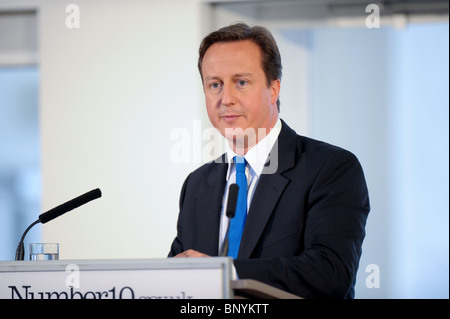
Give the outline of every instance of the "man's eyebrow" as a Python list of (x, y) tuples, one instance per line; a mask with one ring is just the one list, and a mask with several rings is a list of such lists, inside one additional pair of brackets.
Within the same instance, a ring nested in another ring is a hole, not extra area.
[(251, 73), (236, 73), (238, 74), (234, 74), (233, 77), (234, 78), (249, 77), (253, 77), (255, 76)]
[(206, 81), (215, 80), (220, 80), (220, 77), (216, 76), (207, 76), (203, 79)]
[[(255, 76), (251, 73), (237, 73), (232, 75), (232, 78), (252, 77), (254, 77)], [(203, 79), (205, 79), (205, 81), (216, 80), (221, 80), (221, 77), (217, 76), (207, 76)]]

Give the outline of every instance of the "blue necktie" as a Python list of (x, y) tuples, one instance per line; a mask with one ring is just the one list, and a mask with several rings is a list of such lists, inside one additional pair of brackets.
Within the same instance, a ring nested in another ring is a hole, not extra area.
[(247, 215), (247, 179), (245, 173), (246, 161), (244, 157), (238, 157), (234, 157), (236, 169), (236, 183), (239, 188), (238, 197), (236, 207), (235, 217), (231, 219), (228, 237), (229, 239), (229, 246), (228, 255), (236, 259), (237, 258), (242, 235)]

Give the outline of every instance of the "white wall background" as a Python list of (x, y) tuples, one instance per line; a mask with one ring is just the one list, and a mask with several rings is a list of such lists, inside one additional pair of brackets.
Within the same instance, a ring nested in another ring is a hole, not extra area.
[(40, 11), (42, 95), (41, 104), (42, 164), (43, 176), (44, 210), (76, 195), (97, 187), (104, 193), (102, 198), (45, 226), (42, 239), (47, 242), (60, 242), (61, 258), (115, 258), (166, 257), (175, 234), (179, 191), (185, 176), (196, 165), (173, 165), (170, 160), (170, 132), (178, 127), (185, 127), (200, 116), (201, 104), (201, 90), (196, 71), (197, 46), (201, 37), (199, 30), (199, 8), (194, 1), (79, 1), (81, 25), (80, 29), (68, 29), (65, 25), (65, 1), (46, 2)]
[[(48, 0), (32, 1), (0, 1), (0, 7), (37, 7), (39, 31), (40, 106), (43, 188), (42, 212), (96, 187), (102, 188), (103, 197), (43, 226), (43, 242), (60, 242), (62, 259), (91, 258), (164, 258), (175, 235), (179, 192), (187, 174), (200, 165), (197, 124), (207, 128), (201, 84), (196, 65), (198, 46), (202, 38), (210, 29), (240, 20), (257, 22), (242, 14), (219, 9), (208, 11), (201, 0), (140, 1), (98, 0), (79, 0), (81, 29), (68, 29), (65, 24), (67, 1)], [(401, 30), (385, 27), (377, 30), (321, 28), (312, 30), (272, 21), (262, 21), (273, 30), (280, 47), (284, 68), (281, 96), (281, 116), (298, 132), (348, 148), (360, 158), (368, 181), (372, 205), (357, 285), (357, 298), (448, 298), (448, 24), (437, 27), (438, 39), (431, 38), (428, 31), (414, 27)], [(183, 133), (189, 134), (183, 141), (190, 141), (186, 163), (176, 164), (171, 156)], [(367, 289), (365, 267), (376, 263), (380, 268), (380, 288)], [(426, 167), (424, 174), (412, 174)], [(442, 66), (434, 61), (447, 61)]]

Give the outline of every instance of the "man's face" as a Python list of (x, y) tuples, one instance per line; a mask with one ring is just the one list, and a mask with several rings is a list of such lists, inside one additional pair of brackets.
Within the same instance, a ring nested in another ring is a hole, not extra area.
[[(261, 62), (261, 52), (259, 47), (251, 41), (243, 41), (214, 43), (206, 52), (202, 62), (202, 75), (208, 116), (211, 122), (230, 142), (237, 138), (241, 138), (239, 131), (245, 131), (247, 136), (253, 132), (258, 134), (258, 129), (263, 129), (264, 135), (256, 137), (256, 142), (263, 138), (275, 124), (278, 118), (277, 101), (280, 88), (280, 80), (275, 80), (268, 86)], [(237, 145), (235, 140), (235, 147), (247, 150), (253, 146), (254, 137), (250, 136), (249, 144)], [(234, 132), (231, 137), (230, 131)]]

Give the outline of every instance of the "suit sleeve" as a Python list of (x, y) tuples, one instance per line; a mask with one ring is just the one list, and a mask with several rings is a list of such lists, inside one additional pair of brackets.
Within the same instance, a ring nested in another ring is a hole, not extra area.
[(185, 249), (183, 248), (182, 239), (182, 224), (181, 220), (182, 220), (181, 214), (185, 196), (186, 195), (186, 191), (189, 178), (190, 174), (184, 182), (182, 188), (180, 196), (179, 205), (179, 209), (180, 213), (178, 218), (177, 227), (177, 234), (173, 242), (172, 243), (170, 251), (168, 255), (168, 257), (173, 257), (178, 254), (184, 251)]
[(303, 240), (305, 248), (292, 258), (284, 257), (261, 258), (255, 259), (238, 259), (233, 262), (241, 279), (249, 278), (258, 280), (306, 298), (353, 298), (357, 270), (361, 253), (361, 247), (365, 232), (365, 225), (369, 209), (368, 193), (363, 172), (358, 160), (354, 155), (346, 151), (338, 151), (328, 158), (316, 175), (310, 187), (306, 200), (305, 224)]

